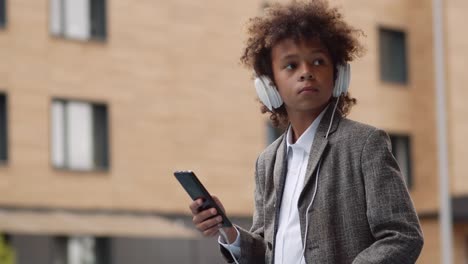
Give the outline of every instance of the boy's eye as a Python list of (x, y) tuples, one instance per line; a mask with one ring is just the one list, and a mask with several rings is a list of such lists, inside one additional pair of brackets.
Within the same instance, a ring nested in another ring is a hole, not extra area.
[(324, 64), (324, 60), (322, 59), (316, 59), (313, 61), (313, 65), (315, 66), (319, 66)]
[(296, 68), (296, 64), (292, 63), (288, 63), (290, 64), (285, 64), (287, 65), (283, 68), (290, 70), (295, 69)]

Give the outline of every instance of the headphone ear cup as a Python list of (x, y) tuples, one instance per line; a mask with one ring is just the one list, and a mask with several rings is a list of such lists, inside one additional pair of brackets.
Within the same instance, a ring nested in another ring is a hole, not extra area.
[(342, 95), (342, 94), (346, 94), (348, 90), (350, 81), (350, 65), (351, 64), (347, 63), (343, 65), (337, 65), (337, 77), (335, 81), (335, 85), (333, 91), (333, 97), (338, 97)]
[(273, 84), (273, 83), (270, 78), (264, 75), (255, 78), (254, 83), (256, 89), (257, 95), (261, 102), (271, 111), (273, 111), (273, 109), (279, 108), (283, 103), (283, 102), (276, 87)]

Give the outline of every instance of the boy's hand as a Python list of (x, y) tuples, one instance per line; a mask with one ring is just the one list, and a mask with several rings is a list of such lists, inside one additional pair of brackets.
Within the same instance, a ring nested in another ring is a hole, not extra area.
[[(191, 203), (189, 207), (193, 216), (192, 221), (197, 229), (201, 232), (203, 236), (208, 237), (213, 237), (219, 235), (219, 229), (222, 222), (222, 217), (218, 213), (215, 208), (211, 208), (201, 211), (198, 210), (203, 203), (202, 199), (197, 199)], [(229, 243), (233, 243), (237, 237), (237, 232), (233, 226), (228, 228), (224, 228), (228, 237)], [(212, 197), (217, 204), (219, 208), (225, 212), (223, 205), (220, 201), (216, 196), (212, 195)]]

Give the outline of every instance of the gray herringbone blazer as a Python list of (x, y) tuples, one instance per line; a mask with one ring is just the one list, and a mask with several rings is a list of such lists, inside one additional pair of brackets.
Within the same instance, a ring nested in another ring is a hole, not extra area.
[[(373, 263), (414, 263), (419, 255), (423, 244), (423, 238), (418, 219), (408, 192), (395, 159), (391, 153), (389, 140), (387, 134), (381, 130), (342, 117), (336, 112), (328, 140), (325, 138), (333, 108), (329, 107), (319, 126), (311, 149), (304, 187), (298, 201), (302, 238), (305, 231), (305, 224), (309, 225), (305, 257), (307, 264)], [(286, 175), (286, 143), (283, 135), (263, 151), (257, 160), (256, 171), (255, 208), (252, 227), (249, 231), (239, 228), (241, 245), (240, 263), (245, 264), (273, 263), (274, 249), (278, 218)], [(309, 223), (305, 223), (305, 213), (314, 189), (316, 170), (321, 158), (322, 160), (316, 197), (309, 213)], [(228, 252), (223, 247), (221, 250), (228, 261), (232, 261)]]

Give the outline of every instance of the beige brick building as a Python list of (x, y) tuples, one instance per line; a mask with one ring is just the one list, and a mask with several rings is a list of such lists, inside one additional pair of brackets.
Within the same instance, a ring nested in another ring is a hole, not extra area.
[[(0, 231), (17, 250), (17, 263), (49, 263), (65, 258), (71, 247), (81, 251), (83, 241), (93, 241), (98, 249), (104, 249), (108, 263), (178, 263), (215, 263), (219, 260), (215, 243), (211, 239), (205, 244), (191, 226), (187, 207), (190, 200), (171, 174), (176, 169), (193, 169), (209, 189), (221, 198), (230, 216), (247, 225), (253, 210), (254, 160), (268, 142), (267, 118), (259, 113), (249, 72), (239, 66), (238, 60), (243, 47), (245, 23), (249, 17), (261, 14), (265, 2), (246, 0), (232, 2), (177, 0), (170, 1), (90, 0), (0, 0), (0, 138), (0, 196)], [(439, 208), (433, 44), (432, 2), (428, 0), (332, 0), (333, 4), (341, 7), (347, 21), (365, 32), (366, 55), (352, 64), (353, 72), (350, 93), (359, 100), (349, 118), (385, 129), (392, 137), (406, 175), (425, 235), (425, 245), (418, 263), (439, 263), (440, 255), (438, 212)], [(453, 199), (455, 263), (468, 264), (468, 167), (465, 162), (468, 152), (468, 109), (463, 96), (468, 94), (464, 86), (468, 79), (464, 65), (468, 58), (468, 38), (464, 32), (468, 2), (464, 0), (449, 0), (444, 6), (447, 83), (447, 111), (451, 191)], [(407, 69), (399, 73), (384, 68), (393, 52), (401, 52), (402, 58), (393, 62)]]

